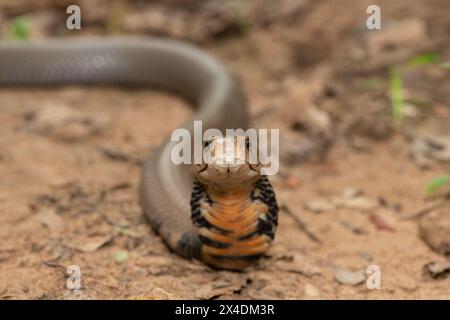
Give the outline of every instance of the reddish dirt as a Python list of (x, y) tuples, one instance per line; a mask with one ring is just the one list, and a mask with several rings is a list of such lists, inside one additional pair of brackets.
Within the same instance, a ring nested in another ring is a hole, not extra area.
[[(192, 113), (187, 103), (173, 95), (150, 90), (109, 87), (21, 88), (0, 88), (0, 299), (54, 299), (73, 298), (106, 299), (148, 298), (233, 299), (450, 299), (450, 276), (431, 277), (424, 266), (432, 262), (449, 261), (447, 257), (433, 250), (419, 236), (418, 223), (427, 216), (403, 219), (432, 202), (425, 194), (425, 186), (431, 179), (450, 172), (450, 163), (428, 158), (426, 170), (411, 158), (412, 137), (419, 133), (450, 135), (450, 72), (436, 64), (423, 66), (406, 73), (404, 82), (408, 98), (423, 101), (425, 108), (409, 107), (410, 112), (400, 127), (392, 121), (389, 94), (389, 69), (421, 53), (436, 53), (445, 61), (450, 61), (450, 21), (448, 1), (374, 1), (381, 6), (384, 32), (378, 38), (365, 29), (365, 1), (280, 1), (279, 10), (270, 10), (272, 1), (255, 1), (259, 14), (248, 14), (237, 23), (229, 8), (219, 10), (217, 22), (211, 25), (214, 2), (208, 8), (201, 1), (190, 1), (190, 6), (176, 1), (155, 1), (155, 5), (131, 0), (123, 9), (123, 33), (163, 34), (194, 42), (228, 64), (241, 81), (248, 96), (254, 127), (281, 128), (281, 170), (272, 180), (281, 207), (279, 225), (274, 246), (258, 264), (244, 272), (216, 271), (198, 262), (185, 260), (170, 252), (144, 219), (138, 200), (140, 161), (175, 128), (187, 120)], [(0, 26), (5, 34), (12, 17), (25, 14), (36, 27), (32, 38), (69, 34), (57, 22), (64, 19), (64, 1), (6, 2), (0, 8)], [(364, 280), (355, 285), (343, 284), (335, 279), (337, 267), (351, 272), (364, 271), (371, 265), (378, 265), (381, 271), (381, 289), (368, 290)], [(79, 36), (108, 34), (104, 26), (109, 16), (103, 1), (85, 2), (81, 5), (90, 12)], [(81, 296), (70, 293), (66, 287), (66, 267), (77, 264), (81, 270)], [(174, 28), (174, 12), (181, 12), (205, 29)], [(418, 33), (409, 40), (403, 26), (388, 27), (393, 23), (410, 19), (407, 30)], [(162, 19), (143, 17), (138, 12), (160, 12)], [(445, 203), (440, 209), (449, 217), (450, 205)], [(55, 21), (56, 28), (46, 28), (49, 20)]]

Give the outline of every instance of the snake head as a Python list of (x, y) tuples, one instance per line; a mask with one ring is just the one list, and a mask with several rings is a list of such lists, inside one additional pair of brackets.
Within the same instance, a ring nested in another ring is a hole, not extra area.
[(261, 166), (258, 162), (257, 153), (257, 146), (251, 143), (249, 137), (242, 135), (223, 136), (213, 136), (204, 141), (202, 155), (203, 160), (201, 164), (196, 164), (194, 168), (196, 178), (201, 182), (207, 184), (213, 183), (222, 187), (236, 187), (234, 186), (249, 184), (256, 181), (261, 175), (260, 170)]

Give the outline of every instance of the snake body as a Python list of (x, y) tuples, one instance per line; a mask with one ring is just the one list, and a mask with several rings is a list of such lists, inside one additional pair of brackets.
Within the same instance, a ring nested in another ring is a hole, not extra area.
[[(192, 120), (202, 120), (203, 129), (216, 128), (224, 132), (228, 128), (248, 128), (246, 100), (237, 81), (225, 66), (200, 49), (177, 41), (157, 38), (124, 38), (76, 40), (72, 39), (48, 40), (37, 42), (0, 43), (0, 86), (20, 85), (47, 86), (70, 84), (90, 85), (94, 84), (145, 85), (175, 91), (193, 102), (197, 106), (195, 115), (184, 127), (193, 133)], [(267, 177), (262, 176), (248, 184), (245, 190), (232, 190), (224, 191), (219, 188), (209, 188), (208, 183), (197, 181), (189, 165), (175, 165), (169, 157), (174, 143), (169, 138), (144, 161), (140, 199), (145, 214), (154, 229), (159, 233), (170, 248), (183, 257), (199, 259), (218, 268), (241, 269), (251, 264), (265, 252), (273, 238), (277, 221), (277, 211), (276, 200)]]

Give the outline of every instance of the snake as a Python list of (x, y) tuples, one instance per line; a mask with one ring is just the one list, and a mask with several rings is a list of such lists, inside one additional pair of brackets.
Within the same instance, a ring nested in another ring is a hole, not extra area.
[[(172, 251), (185, 258), (199, 260), (216, 269), (242, 270), (256, 263), (267, 251), (273, 242), (278, 222), (278, 209), (276, 197), (267, 175), (261, 174), (261, 165), (248, 163), (249, 141), (239, 135), (229, 136), (213, 136), (203, 142), (202, 152), (209, 151), (213, 158), (206, 164), (175, 164), (171, 159), (171, 151), (176, 142), (169, 137), (144, 160), (140, 188), (140, 202), (144, 213), (151, 226)], [(157, 37), (137, 37), (126, 36), (98, 38), (66, 38), (26, 41), (10, 41), (0, 42), (0, 86), (22, 86), (105, 85), (144, 86), (171, 91), (190, 101), (195, 110), (192, 118), (181, 127), (194, 134), (194, 121), (201, 121), (203, 130), (214, 127), (224, 133), (228, 129), (240, 129), (245, 130), (249, 128), (249, 113), (246, 99), (239, 81), (225, 65), (200, 48), (182, 41)], [(222, 161), (230, 154), (218, 152), (227, 143), (234, 145), (236, 150), (232, 157), (243, 160), (237, 163)]]

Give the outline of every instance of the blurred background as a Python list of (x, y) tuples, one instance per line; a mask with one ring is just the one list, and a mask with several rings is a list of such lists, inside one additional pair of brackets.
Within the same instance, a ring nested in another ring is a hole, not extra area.
[[(248, 97), (253, 127), (281, 129), (281, 169), (272, 180), (281, 207), (279, 228), (273, 249), (258, 265), (243, 273), (213, 270), (199, 263), (187, 261), (169, 252), (144, 219), (137, 199), (141, 160), (192, 113), (187, 103), (171, 93), (120, 87), (0, 88), (0, 299), (188, 298), (193, 299), (357, 299), (450, 298), (450, 103), (450, 2), (446, 0), (419, 1), (299, 0), (156, 0), (152, 1), (98, 0), (1, 0), (0, 5), (0, 41), (34, 41), (54, 37), (112, 37), (120, 35), (145, 35), (169, 37), (195, 44), (225, 62), (239, 78)], [(66, 267), (80, 265), (82, 289), (77, 293), (66, 288)], [(66, 8), (74, 3), (81, 7), (81, 30), (66, 29)], [(381, 270), (381, 290), (369, 290), (366, 285), (366, 268), (376, 264)], [(375, 4), (381, 8), (381, 30), (367, 30), (367, 6)]]

